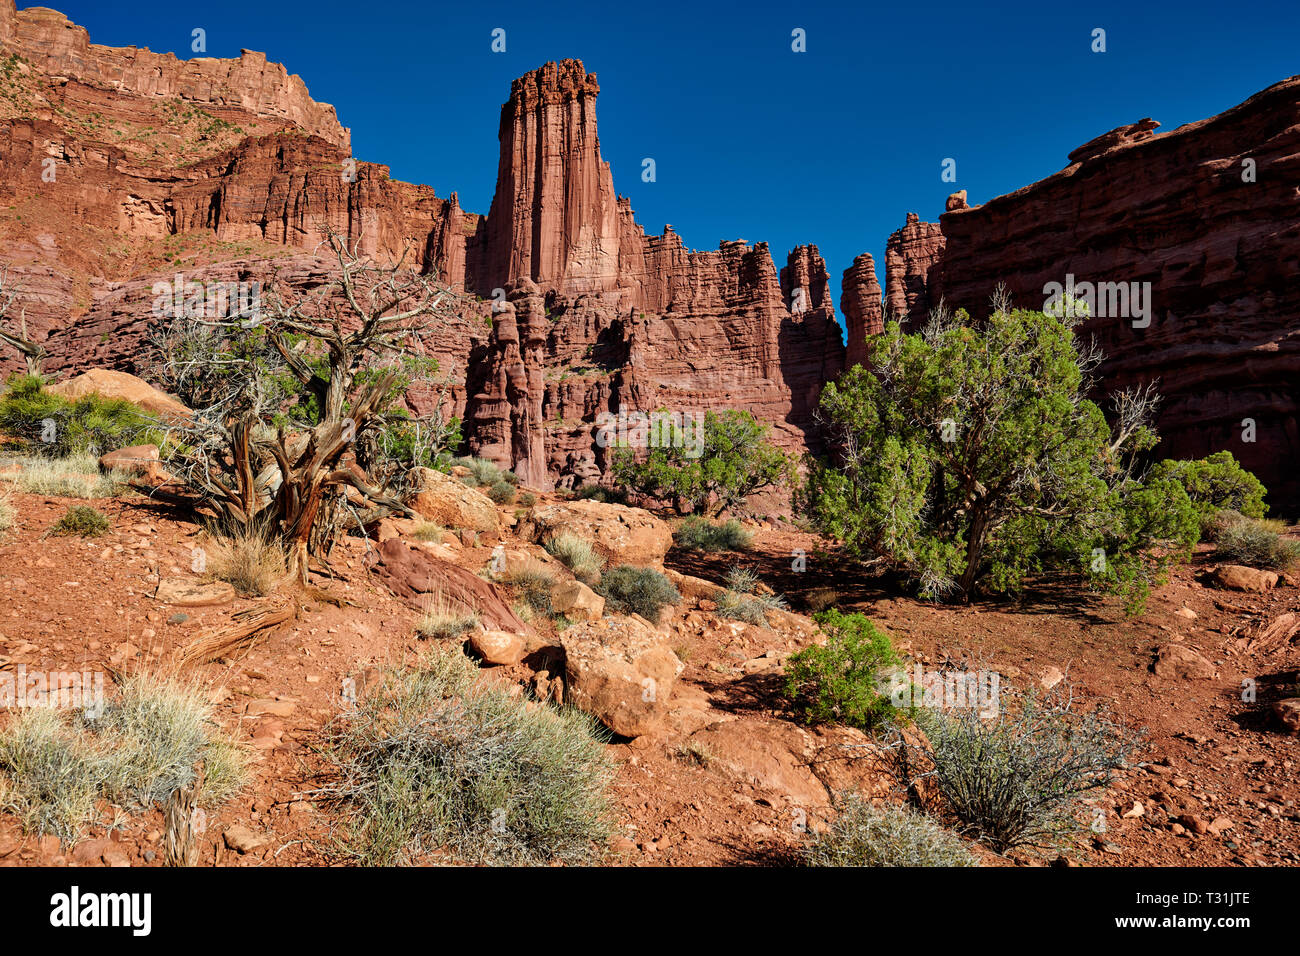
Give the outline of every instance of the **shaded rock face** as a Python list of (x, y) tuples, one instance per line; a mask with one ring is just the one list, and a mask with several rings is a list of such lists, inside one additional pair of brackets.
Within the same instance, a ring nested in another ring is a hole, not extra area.
[(882, 333), (884, 316), (882, 302), (882, 291), (878, 281), (873, 256), (864, 252), (856, 257), (851, 267), (843, 272), (840, 306), (846, 330), (845, 368), (858, 364), (863, 364), (866, 359), (866, 336)]
[(940, 296), (932, 294), (932, 274), (943, 256), (946, 240), (938, 224), (921, 222), (915, 213), (908, 213), (905, 226), (890, 236), (886, 248), (886, 277), (885, 310), (888, 315), (912, 323), (925, 320), (931, 308), (938, 304)]
[(1147, 317), (1125, 308), (1118, 288), (1099, 298), (1088, 328), (1106, 355), (1099, 376), (1107, 392), (1157, 379), (1164, 400), (1156, 423), (1163, 439), (1156, 453), (1169, 457), (1200, 457), (1226, 448), (1266, 483), (1271, 505), (1293, 514), (1300, 506), (1300, 476), (1292, 465), (1300, 455), (1300, 192), (1300, 77), (1292, 77), (1214, 117), (1157, 135), (1155, 121), (1143, 120), (1101, 135), (1070, 154), (1071, 165), (1046, 179), (976, 207), (954, 208), (933, 225), (912, 220), (890, 240), (886, 308), (916, 314), (940, 301), (984, 315), (997, 284), (1004, 282), (1014, 305), (1042, 309), (1048, 283), (1080, 282), (1137, 284)]

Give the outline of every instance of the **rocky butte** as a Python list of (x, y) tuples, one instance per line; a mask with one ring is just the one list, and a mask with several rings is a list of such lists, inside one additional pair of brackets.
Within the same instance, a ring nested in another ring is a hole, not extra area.
[(450, 381), (444, 394), (411, 393), (417, 409), (438, 401), (463, 418), (470, 451), (512, 466), (529, 484), (580, 483), (600, 476), (608, 462), (596, 422), (610, 412), (744, 408), (773, 425), (777, 441), (792, 450), (820, 447), (813, 413), (823, 384), (866, 356), (866, 339), (892, 315), (911, 322), (939, 303), (981, 311), (1000, 282), (1023, 307), (1042, 308), (1050, 282), (1150, 283), (1151, 323), (1140, 328), (1127, 316), (1099, 315), (1088, 324), (1109, 355), (1101, 373), (1105, 389), (1158, 378), (1166, 399), (1159, 423), (1169, 455), (1200, 455), (1227, 447), (1268, 483), (1274, 504), (1299, 507), (1297, 408), (1300, 403), (1300, 198), (1300, 79), (1285, 80), (1221, 115), (1160, 135), (1149, 119), (1102, 135), (1071, 154), (1068, 167), (1038, 183), (977, 206), (955, 193), (937, 224), (912, 215), (888, 241), (883, 289), (872, 256), (859, 255), (842, 276), (839, 302), (848, 339), (841, 338), (825, 264), (814, 245), (795, 248), (779, 266), (764, 242), (724, 241), (714, 250), (692, 251), (671, 227), (647, 236), (601, 156), (596, 117), (599, 82), (577, 59), (546, 64), (514, 81), (500, 115), (497, 189), (487, 214), (469, 212), (427, 187), (392, 180), (385, 166), (355, 160), (333, 107), (313, 101), (301, 79), (249, 50), (236, 59), (195, 58), (99, 46), (58, 12), (0, 2), (0, 256), (23, 287), (30, 330), (47, 342), (47, 370), (62, 373), (98, 366), (134, 371), (151, 318), (152, 284), (181, 272), (187, 281), (280, 280), (308, 288), (326, 279), (332, 266), (314, 253), (330, 229), (346, 235), (365, 253), (388, 262), (400, 257), (468, 296), (462, 312), (431, 332), (432, 347)]

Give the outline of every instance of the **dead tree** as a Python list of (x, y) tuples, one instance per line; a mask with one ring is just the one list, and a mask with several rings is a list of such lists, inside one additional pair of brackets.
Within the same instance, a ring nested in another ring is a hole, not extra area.
[(398, 474), (388, 469), (375, 480), (357, 464), (358, 440), (370, 439), (388, 423), (388, 413), (426, 354), (422, 341), (439, 318), (453, 316), (458, 296), (400, 262), (391, 266), (377, 265), (333, 232), (325, 241), (337, 263), (337, 276), (309, 294), (279, 287), (267, 291), (255, 315), (177, 316), (154, 337), (158, 375), (196, 411), (175, 437), (179, 452), (169, 460), (169, 468), (223, 523), (279, 537), (288, 554), (290, 576), (306, 584), (310, 557), (324, 561), (345, 512), (358, 524), (392, 512), (414, 513), (395, 496)]
[(9, 313), (21, 289), (18, 285), (10, 281), (7, 269), (0, 270), (0, 341), (18, 351), (24, 357), (28, 375), (39, 377), (46, 352), (42, 345), (29, 338), (25, 318), (25, 309), (21, 309), (16, 330), (6, 327), (10, 324)]

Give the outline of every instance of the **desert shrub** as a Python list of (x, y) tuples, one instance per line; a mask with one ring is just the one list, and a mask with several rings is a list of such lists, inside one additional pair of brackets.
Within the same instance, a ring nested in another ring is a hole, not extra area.
[(674, 532), (675, 544), (682, 549), (707, 552), (738, 551), (748, 550), (752, 546), (753, 534), (736, 519), (729, 519), (720, 523), (713, 523), (698, 516), (687, 516), (677, 527)]
[(785, 693), (797, 713), (808, 723), (839, 723), (862, 729), (871, 729), (894, 719), (898, 713), (885, 690), (885, 672), (901, 663), (889, 637), (864, 615), (857, 613), (845, 614), (833, 608), (815, 614), (813, 618), (827, 637), (826, 645), (812, 645), (791, 656), (787, 663)]
[(21, 439), (29, 451), (51, 457), (65, 457), (78, 454), (96, 457), (117, 448), (146, 443), (165, 445), (165, 435), (158, 422), (132, 403), (119, 399), (107, 399), (93, 392), (71, 402), (45, 390), (41, 379), (28, 375), (11, 378), (7, 392), (0, 399), (0, 431)]
[(507, 581), (521, 600), (535, 611), (548, 614), (552, 611), (551, 594), (556, 582), (553, 574), (540, 565), (528, 564), (511, 571), (507, 576)]
[(165, 799), (175, 790), (194, 782), (196, 764), (202, 763), (204, 774), (201, 802), (213, 807), (234, 794), (246, 781), (246, 760), (243, 752), (211, 723), (212, 707), (194, 682), (160, 679), (156, 675), (136, 674), (125, 679), (117, 697), (107, 702), (103, 714), (89, 723), (101, 741), (111, 742), (112, 758), (108, 787), (111, 797), (123, 806), (148, 806)]
[(1163, 460), (1151, 469), (1150, 477), (1154, 480), (1171, 479), (1178, 482), (1201, 514), (1210, 515), (1221, 510), (1232, 510), (1251, 518), (1262, 518), (1266, 510), (1263, 500), (1266, 493), (1265, 487), (1252, 473), (1243, 469), (1229, 451), (1221, 451), (1199, 460)]
[(229, 582), (242, 596), (267, 596), (286, 574), (287, 558), (284, 546), (263, 529), (234, 526), (228, 533), (217, 533), (202, 544), (206, 565), (206, 572), (209, 578)]
[(84, 538), (100, 536), (108, 531), (111, 525), (107, 517), (96, 509), (81, 504), (68, 509), (52, 527), (50, 533), (56, 535), (76, 535)]
[(619, 565), (604, 573), (595, 590), (605, 598), (607, 610), (622, 614), (634, 613), (652, 622), (656, 622), (665, 607), (679, 604), (682, 596), (664, 574), (654, 569), (629, 565)]
[(535, 494), (526, 491), (519, 495), (518, 503), (522, 509), (530, 509), (535, 506), (537, 499)]
[[(671, 503), (679, 514), (702, 513), (713, 515), (740, 505), (752, 494), (793, 480), (795, 460), (769, 442), (770, 426), (759, 423), (749, 411), (728, 410), (721, 413), (707, 412), (702, 423), (689, 416), (679, 424), (661, 426), (670, 433), (659, 437), (644, 456), (628, 446), (616, 449), (611, 466), (616, 481), (644, 495)], [(662, 411), (653, 414), (665, 422), (672, 418)]]
[(758, 625), (767, 625), (767, 611), (787, 608), (785, 600), (778, 595), (756, 593), (761, 581), (756, 573), (750, 569), (734, 565), (726, 574), (727, 587), (718, 593), (715, 599), (719, 616)]
[(592, 543), (576, 535), (566, 532), (548, 538), (543, 544), (544, 549), (563, 564), (580, 580), (590, 585), (598, 580), (605, 563), (604, 558), (594, 550)]
[(503, 479), (492, 484), (488, 489), (488, 497), (494, 502), (498, 504), (508, 504), (514, 501), (517, 493), (516, 486)]
[(47, 708), (29, 709), (0, 733), (0, 804), (17, 815), (27, 830), (74, 842), (95, 815), (97, 803), (103, 799), (132, 810), (167, 798), (173, 790), (193, 783), (200, 765), (205, 776), (198, 802), (214, 807), (228, 798), (246, 782), (246, 760), (240, 748), (210, 725), (211, 707), (194, 686), (142, 674), (126, 679), (117, 698), (109, 701), (100, 715), (73, 717), (66, 712)]
[(1139, 609), (1152, 582), (1160, 580), (1169, 561), (1188, 554), (1199, 533), (1196, 510), (1180, 482), (1158, 475), (1141, 481), (1135, 473), (1141, 458), (1158, 440), (1148, 423), (1157, 400), (1150, 388), (1116, 395), (1114, 426), (1088, 397), (1095, 356), (1075, 338), (1076, 318), (998, 307), (985, 322), (938, 311), (921, 331), (908, 334), (895, 322), (870, 341), (870, 362), (855, 366), (821, 392), (820, 413), (839, 451), (834, 459), (810, 460), (807, 481), (797, 496), (798, 506), (817, 530), (840, 541), (848, 557), (875, 561), (906, 574), (925, 597), (967, 599), (978, 587), (991, 592), (1018, 592), (1027, 576), (1050, 569), (1070, 569), (1130, 598), (1130, 609)]
[(412, 534), (417, 540), (436, 543), (441, 541), (445, 530), (439, 523), (426, 521), (417, 525)]
[(12, 503), (10, 495), (9, 494), (0, 495), (0, 534), (9, 531), (13, 526), (16, 520), (16, 510)]
[[(1269, 568), (1285, 571), (1300, 563), (1300, 542), (1285, 538), (1265, 521), (1238, 515), (1235, 520), (1228, 520), (1220, 527), (1214, 528), (1214, 539), (1216, 543), (1216, 553), (1225, 560), (1254, 567)], [(1219, 512), (1222, 516), (1232, 512)]]
[(979, 865), (962, 840), (923, 815), (903, 806), (888, 805), (877, 807), (857, 794), (851, 794), (839, 802), (837, 815), (827, 831), (816, 839), (806, 852), (807, 865), (823, 867), (969, 867)]
[(480, 617), (477, 612), (450, 601), (443, 594), (437, 594), (432, 599), (417, 624), (417, 631), (421, 637), (449, 640), (456, 639), (479, 626)]
[(1080, 817), (1085, 793), (1109, 785), (1114, 770), (1125, 765), (1139, 738), (1100, 710), (1077, 711), (1064, 693), (1054, 693), (1040, 700), (1034, 693), (1016, 695), (1003, 688), (996, 718), (983, 718), (977, 708), (917, 711), (917, 723), (926, 733), (920, 743), (904, 741), (903, 745), (921, 750), (907, 761), (912, 766), (932, 765), (930, 779), (947, 807), (978, 837), (999, 853), (1020, 846), (1052, 846), (1087, 824)]
[(616, 488), (608, 488), (598, 485), (584, 485), (573, 489), (572, 498), (579, 500), (593, 500), (605, 503), (625, 505), (629, 504), (629, 497), (626, 489)]
[(0, 734), (0, 805), (17, 817), (28, 832), (56, 836), (65, 842), (75, 842), (94, 813), (96, 803), (104, 791), (109, 775), (109, 756), (103, 748), (85, 740), (71, 728), (59, 711), (41, 708), (25, 711)]
[(537, 705), (512, 697), (503, 687), (477, 683), (477, 667), (456, 649), (426, 655), (417, 665), (389, 671), (356, 711), (341, 719), (334, 729), (331, 753), (341, 779), (333, 791), (350, 815), (344, 853), (366, 865), (410, 864), (433, 850), (446, 850), (463, 862), (508, 864), (591, 863), (599, 860), (613, 833), (613, 814), (608, 789), (614, 773), (595, 722), (579, 712)]
[(461, 476), (460, 481), (472, 487), (490, 488), (498, 482), (506, 480), (505, 474), (497, 464), (487, 459), (467, 457), (454, 460), (456, 464), (468, 469), (468, 474)]
[(64, 458), (51, 459), (33, 455), (20, 457), (10, 462), (21, 469), (7, 479), (17, 491), (54, 497), (71, 497), (93, 499), (113, 497), (122, 492), (130, 477), (118, 471), (105, 475), (100, 473), (97, 458), (88, 454), (75, 454)]

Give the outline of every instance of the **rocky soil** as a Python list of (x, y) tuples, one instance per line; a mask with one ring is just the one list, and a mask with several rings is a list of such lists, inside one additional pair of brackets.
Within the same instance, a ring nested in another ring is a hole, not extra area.
[[(1295, 782), (1300, 740), (1271, 714), (1275, 700), (1293, 695), (1300, 665), (1300, 581), (1285, 578), (1261, 593), (1220, 584), (1212, 551), (1204, 549), (1155, 594), (1144, 617), (1127, 621), (1114, 600), (1046, 581), (1018, 602), (988, 602), (957, 608), (921, 602), (853, 575), (815, 540), (782, 521), (755, 522), (756, 549), (738, 558), (790, 599), (794, 613), (773, 613), (766, 628), (719, 618), (710, 595), (738, 555), (664, 554), (665, 528), (645, 511), (540, 497), (531, 510), (492, 506), (480, 492), (457, 488), (432, 497), (487, 530), (447, 532), (435, 543), (414, 540), (411, 522), (386, 521), (372, 539), (349, 538), (333, 554), (334, 577), (312, 579), (339, 604), (307, 594), (296, 617), (247, 652), (186, 668), (178, 662), (186, 647), (252, 606), (288, 606), (288, 592), (253, 602), (189, 571), (200, 528), (139, 495), (94, 502), (113, 522), (109, 535), (89, 540), (45, 535), (72, 500), (15, 494), (18, 524), (0, 540), (0, 664), (6, 668), (191, 674), (216, 706), (217, 721), (253, 753), (254, 783), (206, 823), (200, 862), (239, 866), (329, 864), (339, 816), (312, 796), (321, 783), (323, 728), (347, 705), (341, 690), (349, 677), (361, 693), (382, 667), (415, 656), (427, 643), (414, 630), (422, 593), (467, 587), (475, 600), (503, 599), (498, 619), (485, 612), (485, 626), (510, 640), (475, 639), (468, 652), (481, 658), (485, 676), (542, 699), (568, 697), (629, 735), (607, 745), (620, 770), (615, 785), (621, 830), (612, 861), (624, 865), (789, 864), (829, 816), (830, 794), (850, 788), (885, 796), (893, 785), (871, 740), (854, 730), (801, 727), (783, 707), (779, 678), (786, 656), (816, 639), (805, 605), (819, 589), (834, 589), (839, 607), (863, 610), (889, 631), (898, 647), (926, 667), (996, 668), (1008, 684), (1070, 682), (1078, 698), (1109, 701), (1123, 720), (1149, 734), (1139, 759), (1098, 803), (1105, 828), (1047, 856), (1019, 852), (1008, 859), (978, 850), (987, 864), (1156, 865), (1202, 864), (1291, 865), (1300, 862), (1300, 789)], [(607, 543), (612, 556), (664, 564), (686, 598), (656, 627), (635, 618), (604, 615), (571, 586), (573, 626), (559, 633), (549, 619), (513, 620), (501, 576), (521, 563), (541, 563), (564, 581), (565, 571), (535, 543), (549, 516)], [(12, 817), (0, 816), (0, 861), (10, 865), (160, 865), (161, 816), (157, 811), (123, 819), (104, 806), (101, 823), (74, 847), (24, 835)], [(655, 673), (668, 692), (646, 711), (611, 684), (587, 679), (589, 673)], [(792, 571), (791, 553), (807, 551), (807, 571)], [(1243, 681), (1254, 681), (1256, 700), (1242, 701)]]

